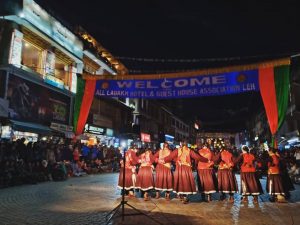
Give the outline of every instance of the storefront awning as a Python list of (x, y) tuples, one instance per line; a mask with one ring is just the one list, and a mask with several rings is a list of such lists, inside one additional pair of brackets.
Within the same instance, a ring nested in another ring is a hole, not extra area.
[(51, 129), (49, 127), (34, 123), (24, 122), (13, 120), (9, 120), (11, 121), (13, 130), (19, 131), (28, 132), (36, 133), (46, 135), (51, 133)]

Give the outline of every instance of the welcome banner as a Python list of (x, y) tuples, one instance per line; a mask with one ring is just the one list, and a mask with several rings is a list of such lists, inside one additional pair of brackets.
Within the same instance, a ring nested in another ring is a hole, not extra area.
[(168, 98), (166, 99), (175, 98), (187, 98), (205, 96), (211, 96), (232, 94), (253, 91), (259, 91), (258, 76), (259, 73), (257, 69), (255, 70), (249, 70), (243, 71), (222, 73), (211, 75), (203, 75), (187, 77), (156, 79), (139, 79), (135, 80), (131, 79), (117, 80), (97, 80), (95, 94), (98, 97), (111, 97), (134, 98), (146, 98), (150, 99), (152, 98), (159, 99)]
[(288, 104), (290, 77), (290, 58), (284, 58), (275, 60), (252, 64), (220, 68), (216, 68), (186, 72), (160, 74), (120, 75), (115, 76), (109, 75), (98, 76), (90, 74), (82, 74), (83, 80), (78, 79), (77, 92), (75, 99), (74, 118), (74, 125), (77, 135), (81, 134), (84, 128), (92, 101), (94, 96), (100, 97), (144, 98), (155, 99), (188, 98), (195, 97), (221, 95), (240, 93), (251, 91), (260, 91), (261, 96), (264, 104), (271, 132), (274, 138), (277, 131), (284, 121)]

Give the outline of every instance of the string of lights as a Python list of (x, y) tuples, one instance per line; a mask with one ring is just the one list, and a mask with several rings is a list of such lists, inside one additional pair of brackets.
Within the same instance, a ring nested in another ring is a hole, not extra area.
[(116, 56), (117, 59), (122, 60), (130, 61), (154, 63), (188, 63), (209, 62), (227, 62), (231, 61), (250, 60), (257, 59), (275, 57), (273, 58), (282, 57), (291, 56), (298, 53), (294, 52), (293, 53), (289, 52), (291, 53), (270, 54), (261, 55), (243, 56), (224, 57), (210, 58), (192, 58), (188, 59), (182, 58), (178, 59), (172, 58), (174, 59), (164, 58), (146, 58), (136, 57), (120, 56)]

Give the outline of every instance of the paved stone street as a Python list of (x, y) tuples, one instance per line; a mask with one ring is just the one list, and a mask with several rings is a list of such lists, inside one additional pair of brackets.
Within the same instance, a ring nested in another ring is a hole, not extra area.
[[(0, 189), (0, 225), (25, 225), (46, 224), (53, 225), (74, 224), (78, 225), (93, 224), (105, 224), (105, 216), (109, 210), (113, 209), (120, 201), (120, 193), (116, 187), (118, 174), (113, 174), (91, 175), (90, 176), (78, 178), (72, 178), (63, 182), (50, 182), (33, 185), (27, 185), (3, 189)], [(132, 205), (163, 224), (199, 224), (204, 225), (209, 224), (213, 225), (240, 224), (245, 225), (250, 224), (271, 225), (278, 224), (285, 225), (300, 224), (300, 186), (296, 186), (297, 190), (292, 192), (291, 202), (287, 203), (269, 203), (267, 195), (263, 195), (259, 201), (259, 205), (253, 205), (252, 200), (246, 204), (240, 202), (238, 194), (234, 204), (217, 201), (219, 195), (215, 194), (213, 203), (200, 202), (200, 196), (197, 195), (192, 198), (190, 204), (184, 205), (177, 199), (167, 202), (163, 199), (153, 199), (149, 202), (145, 202), (140, 198), (129, 199), (128, 203)], [(124, 224), (155, 224), (155, 222), (142, 215), (126, 216)], [(121, 224), (121, 218), (117, 217), (112, 220), (111, 224)], [(126, 206), (125, 213), (136, 213)], [(261, 181), (265, 186), (265, 179)]]

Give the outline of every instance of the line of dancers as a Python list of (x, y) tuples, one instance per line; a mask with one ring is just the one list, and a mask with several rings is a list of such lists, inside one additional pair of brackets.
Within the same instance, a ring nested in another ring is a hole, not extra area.
[[(134, 197), (134, 189), (140, 189), (144, 195), (144, 201), (150, 200), (150, 191), (155, 189), (156, 193), (155, 198), (160, 198), (160, 192), (165, 192), (165, 196), (166, 200), (170, 200), (170, 193), (175, 192), (180, 199), (185, 204), (189, 202), (188, 195), (196, 194), (196, 183), (193, 175), (192, 166), (192, 159), (195, 160), (199, 181), (198, 190), (201, 194), (203, 200), (210, 202), (212, 193), (220, 192), (220, 201), (226, 200), (226, 195), (229, 195), (228, 201), (234, 203), (234, 194), (239, 192), (236, 178), (233, 169), (235, 165), (239, 165), (240, 171), (241, 183), (240, 192), (242, 196), (242, 201), (247, 202), (249, 196), (253, 196), (253, 202), (258, 204), (258, 196), (263, 193), (262, 187), (256, 172), (256, 159), (247, 146), (242, 146), (242, 152), (238, 157), (234, 157), (230, 151), (223, 147), (219, 153), (215, 154), (209, 149), (207, 145), (203, 145), (197, 152), (192, 150), (188, 147), (186, 142), (182, 142), (181, 146), (173, 151), (170, 150), (168, 143), (164, 143), (163, 148), (152, 154), (151, 148), (143, 150), (137, 155), (137, 148), (134, 146), (126, 151), (125, 156), (125, 165), (122, 159), (118, 185), (121, 190), (123, 187), (123, 167), (125, 166), (125, 186), (126, 194), (130, 197)], [(268, 165), (267, 190), (272, 200), (284, 198), (285, 192), (282, 181), (280, 167), (280, 157), (274, 148), (269, 151)], [(174, 173), (172, 173), (171, 166), (172, 160), (176, 165)], [(154, 168), (153, 164), (156, 164), (155, 171), (156, 171), (155, 180), (153, 173)], [(214, 168), (217, 164), (218, 170), (216, 175)], [(138, 164), (140, 165), (137, 173), (136, 169)]]

